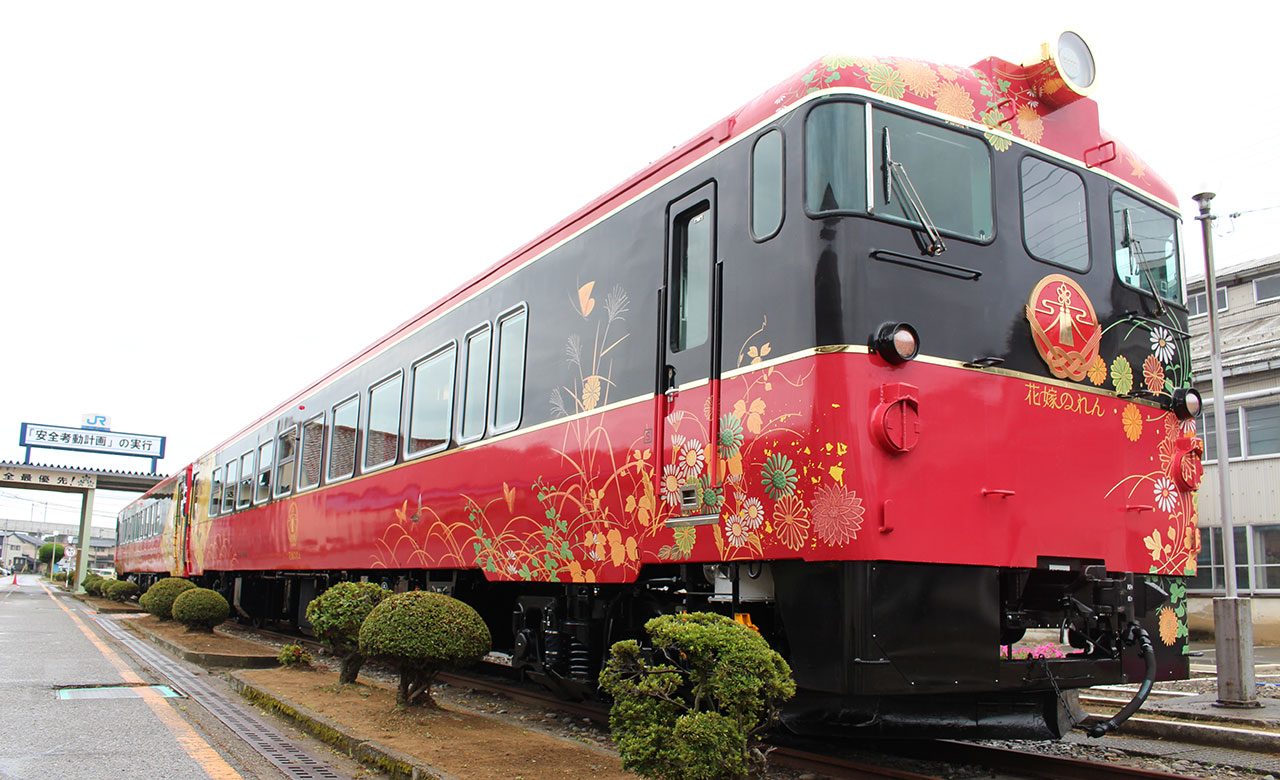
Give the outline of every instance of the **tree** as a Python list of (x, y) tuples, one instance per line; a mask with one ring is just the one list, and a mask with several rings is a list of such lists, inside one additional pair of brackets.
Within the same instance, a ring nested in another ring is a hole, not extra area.
[(615, 698), (609, 720), (625, 768), (646, 777), (667, 780), (736, 780), (750, 774), (762, 775), (768, 754), (757, 747), (762, 734), (777, 722), (782, 703), (794, 696), (796, 688), (787, 662), (755, 631), (724, 616), (710, 613), (682, 613), (660, 616), (645, 623), (653, 647), (644, 651), (635, 639), (616, 643), (600, 679), (601, 687)]
[(341, 661), (339, 684), (351, 684), (356, 682), (359, 671), (365, 659), (359, 652), (359, 635), (361, 626), (371, 611), (387, 597), (388, 593), (375, 583), (342, 582), (331, 587), (309, 603), (306, 609), (306, 616), (316, 634)]
[(38, 549), (38, 561), (49, 565), (49, 571), (52, 573), (53, 566), (65, 557), (65, 548), (63, 544), (45, 543)]
[(389, 596), (370, 612), (359, 631), (359, 650), (362, 655), (395, 666), (401, 672), (396, 701), (399, 706), (435, 706), (429, 686), (442, 669), (468, 666), (490, 651), (491, 635), (483, 620), (471, 606), (445, 595), (422, 591), (413, 591)]

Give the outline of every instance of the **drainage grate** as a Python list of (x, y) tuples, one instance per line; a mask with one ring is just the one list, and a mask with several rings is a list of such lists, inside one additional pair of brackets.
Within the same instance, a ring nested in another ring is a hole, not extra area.
[(111, 686), (73, 686), (60, 688), (55, 691), (57, 698), (61, 700), (94, 699), (110, 699), (141, 698), (144, 691), (152, 691), (165, 698), (182, 698), (183, 695), (169, 686), (161, 685), (115, 685)]
[(292, 780), (351, 780), (345, 776), (338, 774), (333, 768), (304, 751), (269, 724), (220, 694), (176, 661), (119, 626), (113, 620), (94, 615), (95, 622), (114, 638), (186, 692), (190, 698), (204, 707)]

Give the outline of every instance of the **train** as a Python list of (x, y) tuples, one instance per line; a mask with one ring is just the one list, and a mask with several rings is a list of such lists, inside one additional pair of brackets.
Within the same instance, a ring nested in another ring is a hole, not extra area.
[[(116, 569), (140, 583), (181, 575), (224, 593), (239, 620), (307, 627), (305, 606), (331, 584), (351, 579), (448, 593), (476, 607), (494, 635), (488, 663), (573, 696), (589, 696), (613, 642), (642, 637), (647, 619), (678, 610), (716, 610), (760, 632), (789, 662), (799, 689), (782, 722), (798, 734), (1058, 738), (1080, 722), (1080, 687), (1188, 677), (1187, 584), (1200, 549), (1196, 503), (1203, 451), (1189, 356), (1179, 214), (1173, 189), (1128, 147), (1100, 128), (1093, 57), (1082, 37), (1067, 31), (1019, 64), (992, 56), (965, 67), (894, 57), (824, 56), (635, 174), (185, 466), (119, 513)], [(1027, 630), (1047, 630), (1060, 641), (1027, 655)]]

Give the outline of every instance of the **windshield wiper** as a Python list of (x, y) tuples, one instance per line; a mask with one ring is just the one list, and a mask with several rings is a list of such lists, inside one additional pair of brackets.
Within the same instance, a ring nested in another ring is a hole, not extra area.
[(1123, 220), (1124, 234), (1121, 246), (1130, 250), (1131, 273), (1140, 272), (1146, 280), (1149, 289), (1156, 302), (1156, 316), (1163, 316), (1165, 312), (1160, 295), (1156, 288), (1140, 241), (1134, 234), (1130, 209), (1126, 208), (1123, 211)]
[(936, 256), (946, 251), (946, 246), (913, 185), (904, 166), (892, 159), (889, 127), (885, 127), (883, 133), (883, 141), (885, 205), (890, 204), (895, 184), (899, 189), (900, 193), (915, 215), (916, 220), (920, 225), (927, 237), (927, 246), (921, 247), (927, 255)]

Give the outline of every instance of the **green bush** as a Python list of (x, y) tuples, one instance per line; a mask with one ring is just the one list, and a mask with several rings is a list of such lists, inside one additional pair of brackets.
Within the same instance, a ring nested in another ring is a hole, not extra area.
[(278, 655), (278, 661), (283, 666), (293, 668), (306, 668), (310, 667), (312, 660), (312, 655), (299, 645), (293, 644), (283, 645)]
[(174, 602), (182, 592), (197, 587), (193, 582), (180, 578), (168, 577), (160, 580), (153, 584), (140, 599), (140, 603), (143, 608), (162, 620), (173, 619), (172, 610)]
[(172, 604), (172, 615), (173, 619), (184, 624), (189, 631), (212, 631), (213, 627), (225, 621), (230, 613), (229, 604), (223, 596), (216, 591), (204, 588), (189, 588), (179, 594)]
[(685, 613), (656, 617), (645, 624), (653, 649), (644, 651), (634, 639), (616, 643), (600, 679), (601, 687), (615, 698), (609, 721), (625, 767), (645, 777), (667, 780), (731, 780), (764, 773), (766, 754), (757, 748), (761, 735), (777, 721), (782, 703), (794, 696), (795, 686), (789, 666), (756, 631), (723, 616), (709, 613)]
[(68, 572), (55, 572), (52, 576), (52, 581), (57, 582), (66, 582), (68, 577)]
[(369, 613), (389, 595), (376, 583), (343, 582), (335, 584), (307, 605), (306, 616), (316, 634), (341, 661), (339, 684), (355, 683), (365, 657), (359, 653), (359, 636), (360, 628)]
[(470, 665), (485, 655), (491, 648), (491, 635), (482, 618), (469, 605), (445, 595), (422, 591), (413, 591), (388, 596), (370, 612), (359, 631), (359, 652), (366, 657), (382, 661), (398, 669), (400, 674), (396, 703), (401, 706), (434, 706), (430, 691), (431, 682), (443, 668), (454, 668)]
[(99, 586), (100, 592), (113, 601), (123, 603), (127, 602), (139, 594), (140, 588), (136, 583), (125, 580), (114, 580), (109, 583), (104, 583)]
[(91, 595), (98, 595), (97, 586), (103, 580), (100, 576), (94, 573), (88, 573), (81, 584), (85, 591)]

